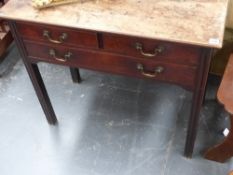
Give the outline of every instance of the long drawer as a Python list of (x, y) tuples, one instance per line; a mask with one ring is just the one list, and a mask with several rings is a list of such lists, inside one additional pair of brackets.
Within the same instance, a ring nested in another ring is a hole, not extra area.
[(38, 60), (56, 64), (60, 64), (68, 66), (84, 68), (101, 71), (112, 73), (121, 74), (135, 77), (152, 79), (175, 83), (184, 87), (191, 90), (194, 86), (196, 68), (194, 67), (168, 63), (164, 62), (147, 60), (140, 59), (127, 57), (111, 54), (90, 50), (79, 49), (75, 48), (65, 47), (50, 45), (42, 43), (36, 43), (29, 41), (25, 41), (25, 47), (27, 51), (27, 56), (33, 61), (37, 62)]
[(19, 35), (24, 39), (28, 39), (32, 40), (37, 41), (54, 44), (57, 45), (70, 45), (79, 47), (98, 48), (97, 32), (90, 31), (66, 28), (47, 25), (34, 24), (21, 22), (17, 22), (16, 24)]
[(201, 49), (198, 47), (186, 45), (175, 43), (173, 43), (157, 40), (148, 39), (136, 37), (132, 37), (120, 35), (112, 34), (103, 34), (103, 48), (105, 51), (114, 52), (119, 54), (131, 56), (150, 60), (161, 61), (165, 61), (178, 64), (189, 65), (193, 66), (198, 65), (199, 60), (201, 52)]

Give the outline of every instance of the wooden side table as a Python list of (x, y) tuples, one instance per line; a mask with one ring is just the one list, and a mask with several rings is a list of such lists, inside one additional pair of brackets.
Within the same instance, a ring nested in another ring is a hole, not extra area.
[[(79, 81), (78, 70), (73, 68), (82, 68), (133, 77), (165, 82), (178, 85), (192, 92), (192, 105), (189, 118), (185, 148), (184, 153), (186, 157), (191, 157), (193, 152), (194, 144), (198, 128), (199, 114), (203, 100), (210, 62), (211, 56), (213, 49), (222, 47), (223, 33), (228, 3), (228, 0), (223, 0), (219, 1), (211, 0), (207, 2), (195, 1), (180, 2), (172, 0), (164, 1), (153, 3), (147, 1), (127, 0), (120, 2), (116, 1), (107, 2), (101, 1), (98, 3), (94, 2), (78, 3), (39, 11), (33, 8), (30, 4), (31, 0), (18, 1), (14, 0), (10, 0), (0, 11), (0, 17), (4, 18), (9, 21), (10, 27), (33, 85), (46, 117), (50, 124), (57, 124), (57, 119), (37, 65), (38, 62), (44, 62), (71, 67), (71, 71), (73, 79)], [(213, 13), (205, 13), (211, 9)]]
[(221, 144), (219, 144), (209, 149), (204, 155), (206, 159), (213, 160), (219, 162), (224, 162), (233, 156), (233, 127), (232, 129), (233, 123), (233, 54), (232, 54), (227, 65), (224, 75), (217, 94), (217, 97), (219, 101), (224, 107), (225, 109), (230, 115), (231, 126), (230, 131), (228, 135)]

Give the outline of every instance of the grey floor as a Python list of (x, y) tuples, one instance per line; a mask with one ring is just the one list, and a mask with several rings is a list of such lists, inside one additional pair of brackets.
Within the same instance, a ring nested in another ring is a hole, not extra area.
[(10, 49), (6, 59), (0, 65), (0, 175), (121, 175), (226, 175), (228, 170), (228, 163), (222, 164), (203, 159), (202, 154), (207, 147), (222, 139), (221, 131), (223, 126), (222, 121), (227, 122), (227, 115), (215, 100), (215, 96), (217, 84), (210, 81), (208, 88), (206, 100), (201, 115), (201, 120), (195, 148), (193, 158), (189, 159), (182, 157), (184, 146), (191, 100), (191, 94), (179, 87), (161, 83), (110, 75), (86, 70), (81, 70), (83, 81), (80, 85), (72, 83), (68, 68), (45, 64), (39, 64), (40, 69), (53, 105), (59, 121), (58, 126), (51, 126), (47, 124), (44, 114), (40, 106), (24, 66), (14, 45)]

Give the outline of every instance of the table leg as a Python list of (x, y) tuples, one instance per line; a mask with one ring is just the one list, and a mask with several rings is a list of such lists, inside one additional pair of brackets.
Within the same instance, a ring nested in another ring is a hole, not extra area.
[(191, 112), (188, 125), (188, 128), (185, 147), (184, 154), (186, 157), (191, 158), (192, 156), (193, 150), (198, 128), (199, 118), (201, 107), (203, 103), (206, 85), (209, 69), (210, 62), (211, 58), (212, 50), (210, 49), (211, 50), (206, 49), (208, 50), (203, 51), (203, 54), (200, 60), (200, 65), (197, 71), (196, 79), (196, 87), (193, 93), (192, 101), (192, 105)]
[(231, 126), (230, 131), (228, 135), (221, 144), (219, 144), (209, 149), (205, 152), (204, 156), (206, 159), (213, 160), (218, 162), (222, 162), (222, 163), (226, 161), (232, 157), (233, 157), (233, 128), (232, 130), (233, 122), (233, 116), (230, 116)]
[(27, 53), (22, 43), (22, 40), (18, 37), (17, 36), (17, 31), (15, 27), (15, 23), (13, 22), (9, 22), (9, 25), (12, 33), (15, 39), (15, 41), (18, 47), (23, 61), (30, 78), (36, 93), (43, 110), (46, 116), (47, 120), (49, 124), (55, 124), (57, 123), (57, 119), (52, 106), (46, 89), (42, 78), (38, 68), (37, 64), (33, 63), (31, 63), (27, 57)]
[(42, 78), (38, 68), (37, 64), (27, 63), (27, 70), (30, 77), (35, 90), (40, 103), (45, 114), (48, 122), (50, 124), (55, 124), (57, 123), (57, 119), (52, 106), (46, 89)]
[(199, 118), (200, 110), (203, 102), (202, 98), (203, 99), (204, 92), (202, 92), (203, 94), (202, 96), (201, 93), (195, 92), (193, 95), (193, 99), (191, 112), (189, 120), (187, 135), (185, 148), (184, 155), (189, 158), (193, 157), (192, 156), (193, 150), (198, 128)]
[(82, 81), (81, 78), (80, 73), (78, 68), (74, 68), (70, 67), (70, 71), (72, 79), (74, 83), (80, 83)]

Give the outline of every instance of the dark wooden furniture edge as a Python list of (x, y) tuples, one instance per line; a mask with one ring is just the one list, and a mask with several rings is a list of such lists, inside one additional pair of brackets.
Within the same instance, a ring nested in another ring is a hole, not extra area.
[(220, 143), (208, 149), (204, 154), (204, 156), (206, 159), (218, 162), (223, 163), (225, 162), (233, 156), (233, 127), (232, 129), (233, 123), (233, 116), (231, 115), (229, 115), (230, 119), (230, 127), (231, 125), (230, 131), (227, 137)]
[(217, 98), (219, 102), (229, 114), (230, 122), (229, 134), (227, 136), (222, 142), (210, 148), (205, 152), (204, 157), (207, 159), (223, 163), (232, 157), (233, 157), (233, 110), (232, 103), (233, 105), (232, 86), (233, 78), (232, 74), (233, 70), (233, 54), (231, 54), (228, 61), (222, 80), (217, 93)]

